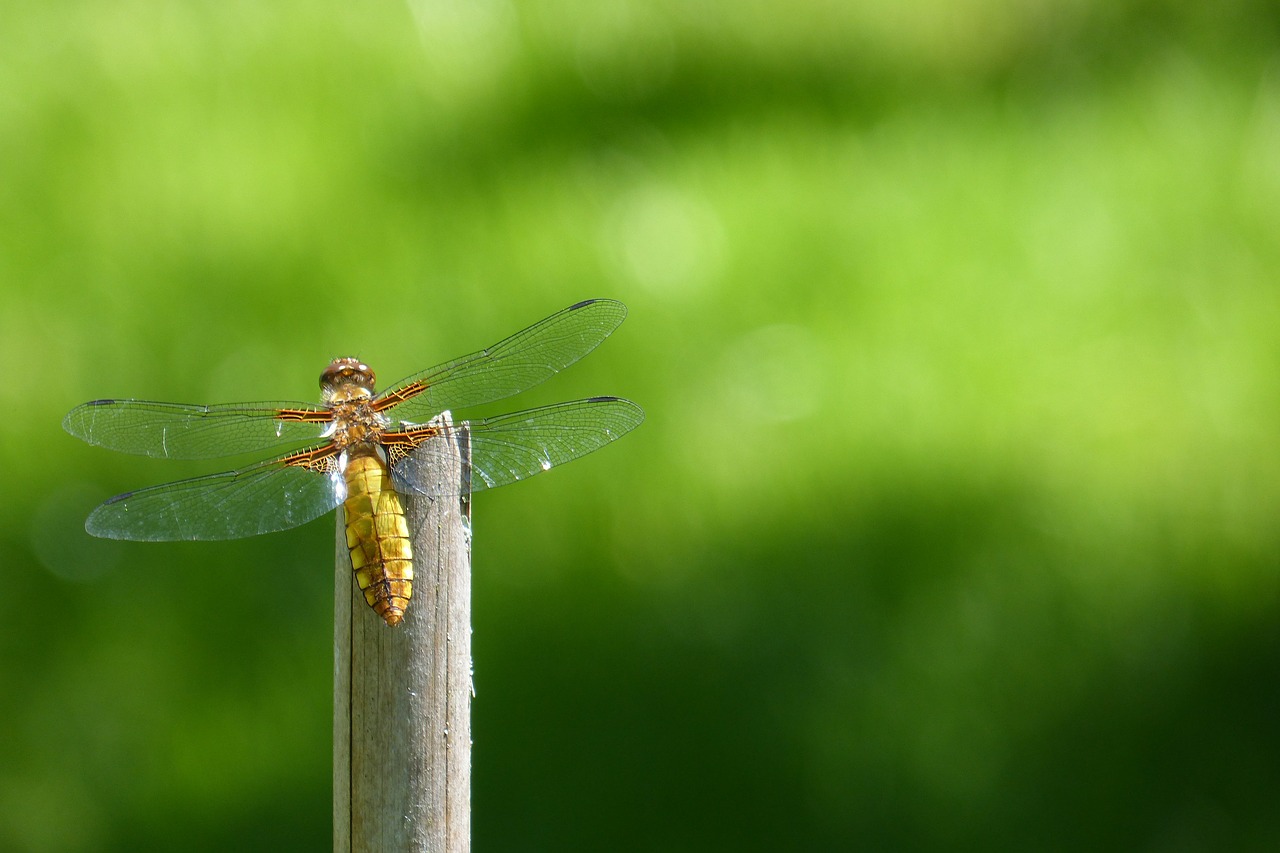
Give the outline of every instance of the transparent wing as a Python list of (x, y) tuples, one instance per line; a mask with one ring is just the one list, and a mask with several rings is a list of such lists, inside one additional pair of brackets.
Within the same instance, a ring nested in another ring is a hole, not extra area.
[[(595, 397), (468, 422), (472, 457), (470, 487), (473, 492), (505, 485), (537, 474), (592, 452), (619, 438), (642, 423), (645, 416), (640, 406), (630, 401), (614, 397)], [(442, 435), (439, 427), (422, 427), (422, 433), (428, 436), (408, 455), (392, 467), (398, 489), (431, 497), (455, 495), (457, 490), (432, 485), (428, 473), (437, 463), (437, 455), (447, 451), (448, 435)]]
[(598, 299), (577, 303), (490, 347), (408, 377), (381, 395), (374, 406), (400, 421), (423, 423), (447, 409), (460, 409), (510, 397), (543, 382), (589, 353), (622, 323), (626, 315), (626, 307), (616, 300)]
[[(71, 434), (91, 444), (126, 453), (171, 459), (203, 459), (295, 447), (318, 440), (330, 418), (327, 409), (302, 403), (257, 402), (208, 406), (107, 398), (82, 404), (67, 414), (62, 425)], [(565, 309), (491, 347), (413, 375), (379, 397), (375, 405), (380, 411), (390, 409), (398, 420), (423, 422), (446, 409), (459, 409), (511, 396), (542, 382), (584, 356), (601, 343), (626, 317), (625, 305), (613, 300), (588, 300)]]
[(328, 410), (304, 404), (263, 402), (206, 406), (131, 400), (99, 400), (77, 406), (64, 418), (63, 425), (67, 432), (91, 444), (130, 454), (176, 459), (197, 459), (221, 457), (313, 443), (320, 438), (329, 416)]
[(238, 470), (146, 488), (113, 497), (94, 510), (87, 519), (86, 530), (93, 535), (105, 538), (141, 541), (216, 540), (241, 538), (296, 527), (337, 507), (344, 492), (340, 473), (323, 473), (287, 464), (284, 457)]

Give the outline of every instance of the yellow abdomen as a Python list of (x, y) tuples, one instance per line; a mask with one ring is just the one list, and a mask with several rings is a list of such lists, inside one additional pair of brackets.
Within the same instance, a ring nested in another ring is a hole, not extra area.
[(392, 484), (389, 467), (376, 455), (359, 455), (349, 460), (345, 472), (347, 495), (344, 505), (347, 538), (353, 571), (368, 604), (391, 626), (401, 621), (412, 592), (412, 552), (403, 505)]

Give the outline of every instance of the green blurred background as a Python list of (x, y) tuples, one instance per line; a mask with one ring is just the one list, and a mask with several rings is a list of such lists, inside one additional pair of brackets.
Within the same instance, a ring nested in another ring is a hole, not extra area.
[(390, 380), (487, 344), (583, 297), (618, 297), (631, 319), (594, 355), (507, 409), (606, 392), (641, 401), (649, 421), (622, 443), (564, 469), (475, 501), (474, 837), (476, 850), (1280, 849), (1280, 292), (1280, 14), (1274, 4), (1010, 0), (844, 3), (441, 0), (171, 3), (14, 0), (0, 22), (0, 478), (0, 850), (323, 850), (330, 845), (332, 519), (238, 543), (139, 544), (90, 540), (83, 515), (111, 493), (219, 469), (131, 458), (82, 445), (58, 427), (73, 404), (109, 395), (195, 402), (316, 398), (315, 377), (332, 356), (359, 355)]

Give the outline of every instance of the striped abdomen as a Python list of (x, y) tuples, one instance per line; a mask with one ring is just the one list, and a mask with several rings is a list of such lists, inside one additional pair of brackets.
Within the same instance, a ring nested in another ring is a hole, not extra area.
[(390, 626), (401, 622), (412, 592), (412, 552), (403, 505), (392, 484), (389, 468), (379, 456), (362, 454), (349, 459), (344, 473), (348, 493), (344, 505), (347, 538), (353, 571), (367, 602)]

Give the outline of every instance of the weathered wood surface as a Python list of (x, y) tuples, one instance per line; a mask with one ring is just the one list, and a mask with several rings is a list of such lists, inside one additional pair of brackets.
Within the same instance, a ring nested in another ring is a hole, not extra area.
[[(464, 498), (410, 499), (407, 507), (415, 564), (414, 592), (402, 624), (390, 628), (365, 602), (353, 580), (340, 509), (335, 562), (334, 705), (334, 850), (338, 853), (463, 853), (470, 849), (470, 791), (471, 611), (469, 502)], [(440, 491), (457, 494), (469, 455), (465, 427), (455, 430), (454, 451), (433, 474), (449, 485)]]

